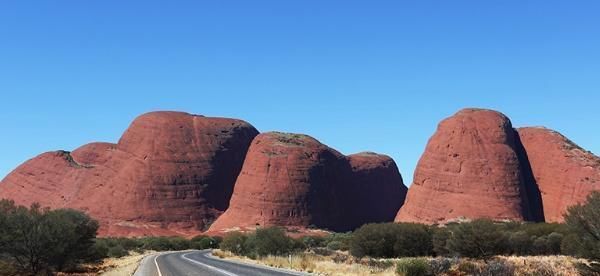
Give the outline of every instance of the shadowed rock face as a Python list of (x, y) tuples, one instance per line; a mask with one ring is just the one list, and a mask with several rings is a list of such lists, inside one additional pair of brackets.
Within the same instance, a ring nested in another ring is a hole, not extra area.
[(94, 143), (83, 146), (70, 153), (62, 151), (44, 153), (24, 163), (8, 175), (0, 184), (0, 197), (13, 199), (18, 204), (28, 205), (34, 202), (53, 208), (65, 207), (83, 210), (101, 222), (100, 235), (184, 235), (201, 231), (227, 208), (235, 180), (241, 168), (248, 147), (258, 131), (247, 123), (239, 120), (220, 118), (210, 118), (178, 112), (152, 112), (138, 117), (125, 132), (118, 144)]
[(488, 218), (500, 220), (526, 220), (530, 215), (529, 205), (516, 146), (514, 131), (508, 118), (499, 112), (480, 109), (464, 109), (440, 123), (436, 132), (430, 140), (415, 172), (413, 183), (408, 192), (407, 199), (397, 216), (396, 221), (432, 223), (440, 223), (462, 218)]
[(393, 161), (387, 157), (376, 155), (356, 155), (348, 158), (311, 137), (304, 135), (272, 132), (258, 135), (251, 145), (241, 172), (237, 180), (229, 208), (211, 227), (210, 231), (219, 231), (238, 228), (250, 228), (273, 225), (303, 228), (314, 227), (340, 231), (350, 230), (366, 222), (391, 221), (404, 199), (405, 186)]
[(352, 185), (347, 210), (348, 217), (347, 220), (351, 228), (356, 228), (366, 223), (388, 222), (393, 221), (398, 211), (402, 205), (406, 197), (407, 189), (403, 182), (402, 178), (394, 160), (388, 156), (369, 152), (365, 152), (347, 156), (352, 170), (351, 181)]
[(543, 203), (543, 210), (546, 221), (551, 222), (563, 222), (563, 215), (569, 206), (584, 202), (587, 196), (593, 191), (600, 190), (600, 157), (596, 156), (590, 152), (584, 150), (559, 133), (548, 129), (527, 127), (517, 130), (530, 164), (535, 180), (540, 191)]

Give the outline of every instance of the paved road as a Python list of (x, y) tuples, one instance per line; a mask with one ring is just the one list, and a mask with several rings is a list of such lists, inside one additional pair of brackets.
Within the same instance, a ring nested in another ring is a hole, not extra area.
[(234, 261), (226, 261), (212, 256), (210, 250), (203, 250), (201, 251), (187, 251), (157, 254), (144, 258), (134, 276), (260, 276), (302, 276), (311, 274), (290, 271), (261, 266), (246, 264)]

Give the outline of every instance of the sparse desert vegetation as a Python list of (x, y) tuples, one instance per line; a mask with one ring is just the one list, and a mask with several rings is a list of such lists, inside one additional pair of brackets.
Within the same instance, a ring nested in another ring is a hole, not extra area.
[(586, 203), (569, 208), (565, 224), (551, 223), (532, 223), (498, 222), (482, 219), (442, 226), (428, 226), (420, 224), (400, 223), (366, 224), (352, 233), (334, 234), (323, 237), (310, 236), (294, 239), (286, 236), (284, 230), (276, 227), (263, 228), (248, 234), (234, 232), (224, 237), (219, 250), (213, 253), (220, 258), (234, 258), (281, 268), (287, 268), (324, 275), (537, 275), (599, 275), (598, 267), (600, 242), (599, 212), (600, 206), (600, 192), (591, 194)]
[(48, 210), (35, 205), (30, 208), (18, 206), (7, 200), (0, 201), (0, 275), (91, 275), (99, 273), (126, 274), (133, 270), (147, 252), (218, 248), (213, 254), (222, 258), (234, 258), (244, 261), (309, 272), (321, 275), (557, 275), (599, 275), (600, 241), (600, 192), (591, 194), (586, 203), (571, 207), (565, 217), (566, 223), (532, 223), (498, 222), (482, 219), (442, 226), (432, 226), (410, 223), (391, 223), (367, 224), (352, 232), (291, 238), (284, 228), (274, 227), (259, 228), (250, 233), (232, 232), (223, 237), (199, 236), (189, 239), (178, 237), (111, 238), (96, 238), (97, 222), (80, 212), (67, 209)]

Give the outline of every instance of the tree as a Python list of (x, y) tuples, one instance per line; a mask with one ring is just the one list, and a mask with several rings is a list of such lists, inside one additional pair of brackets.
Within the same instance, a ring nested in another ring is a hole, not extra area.
[(251, 236), (249, 236), (245, 243), (246, 254), (253, 256), (281, 255), (288, 254), (292, 250), (294, 244), (292, 239), (286, 235), (284, 230), (279, 227), (270, 227), (266, 228), (257, 229)]
[(192, 238), (191, 243), (192, 248), (203, 250), (201, 249), (218, 248), (219, 246), (220, 240), (219, 240), (214, 237), (211, 237), (202, 235)]
[(585, 203), (573, 206), (569, 208), (565, 216), (566, 223), (576, 235), (569, 236), (569, 239), (573, 239), (581, 246), (577, 249), (575, 251), (582, 257), (588, 258), (594, 262), (586, 268), (596, 273), (600, 273), (600, 244), (600, 192), (596, 191), (589, 195)]
[(484, 219), (480, 219), (470, 222), (462, 223), (452, 227), (450, 238), (448, 240), (448, 249), (455, 254), (466, 257), (482, 257), (486, 258), (498, 254), (504, 253), (505, 236), (500, 227), (490, 220)]
[(78, 211), (66, 209), (53, 210), (40, 208), (39, 204), (34, 204), (29, 208), (15, 205), (13, 201), (4, 200), (0, 202), (0, 253), (10, 257), (22, 274), (35, 275), (43, 271), (49, 273), (53, 270), (61, 271), (68, 265), (77, 265), (86, 259), (94, 246), (94, 241), (98, 227), (98, 223), (85, 214)]
[(353, 233), (350, 243), (350, 253), (357, 257), (369, 256), (374, 257), (382, 257), (387, 258), (394, 257), (423, 256), (432, 254), (432, 234), (428, 226), (420, 224), (404, 223), (384, 223), (380, 224), (367, 224), (362, 226)]
[(220, 249), (227, 251), (229, 251), (235, 254), (241, 255), (244, 251), (244, 245), (248, 236), (245, 235), (240, 232), (231, 232), (224, 236), (223, 240), (220, 244)]

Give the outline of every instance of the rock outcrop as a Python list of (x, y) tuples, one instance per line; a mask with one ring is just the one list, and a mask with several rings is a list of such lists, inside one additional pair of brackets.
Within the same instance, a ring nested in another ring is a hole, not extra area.
[(565, 211), (570, 206), (584, 202), (587, 196), (593, 191), (600, 191), (600, 157), (593, 154), (583, 149), (559, 133), (550, 129), (534, 127), (518, 128), (518, 132), (537, 185), (541, 193), (544, 217), (547, 222), (562, 222)]
[(526, 187), (518, 154), (516, 137), (510, 121), (505, 115), (495, 111), (479, 109), (464, 109), (440, 123), (436, 132), (429, 141), (425, 151), (419, 162), (414, 175), (414, 179), (405, 202), (395, 221), (431, 223), (442, 223), (454, 220), (476, 218), (488, 218), (498, 220), (527, 220), (530, 215), (529, 204)]
[(72, 152), (60, 151), (44, 153), (24, 163), (8, 175), (0, 184), (0, 198), (9, 198), (24, 206), (38, 201), (42, 206), (54, 208), (66, 207), (83, 210), (101, 222), (100, 234), (123, 236), (150, 235), (183, 235), (200, 232), (227, 209), (236, 178), (242, 166), (248, 147), (258, 131), (248, 123), (233, 119), (205, 117), (178, 112), (151, 112), (135, 119), (117, 144), (94, 143), (83, 146)]
[(393, 221), (398, 211), (404, 202), (407, 192), (407, 188), (404, 184), (400, 173), (394, 160), (386, 155), (369, 152), (360, 153), (347, 156), (352, 170), (350, 183), (352, 184), (346, 212), (349, 215), (346, 220), (350, 228), (354, 229), (366, 223), (371, 223), (388, 222)]
[(395, 164), (389, 157), (372, 154), (362, 154), (346, 157), (309, 136), (297, 134), (271, 132), (258, 135), (251, 145), (241, 172), (237, 180), (229, 209), (211, 226), (210, 231), (225, 231), (241, 228), (243, 229), (274, 225), (301, 228), (321, 228), (337, 231), (348, 231), (367, 222), (391, 221), (404, 199), (406, 189)]

